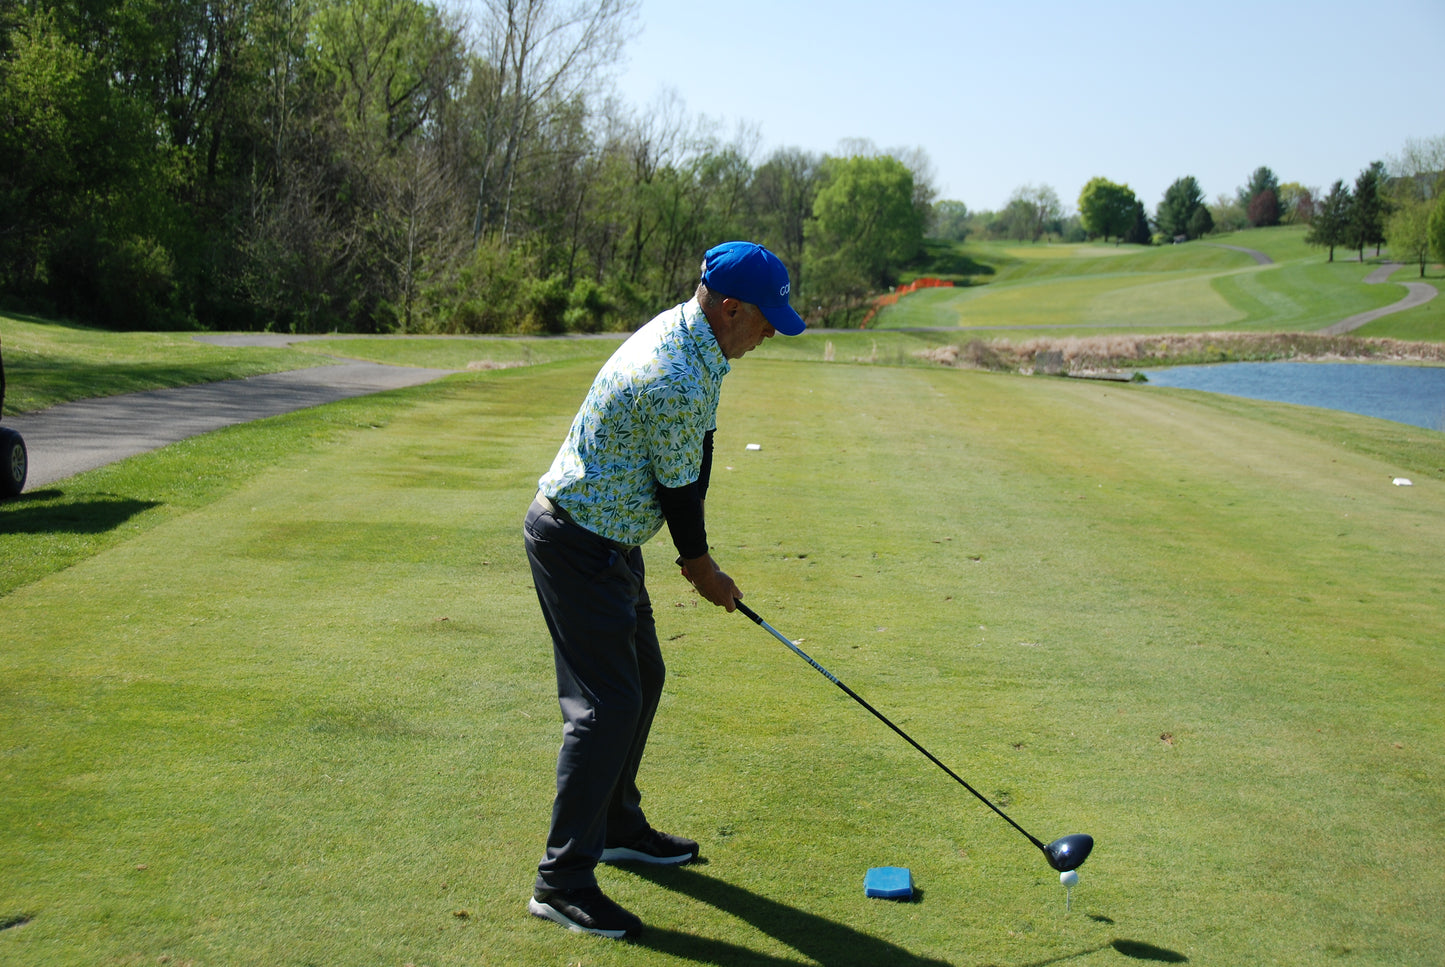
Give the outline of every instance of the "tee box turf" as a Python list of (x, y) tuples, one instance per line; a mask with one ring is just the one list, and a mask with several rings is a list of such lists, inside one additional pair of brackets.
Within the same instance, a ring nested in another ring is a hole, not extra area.
[(913, 892), (912, 878), (910, 869), (897, 867), (875, 867), (868, 870), (865, 876), (865, 896), (869, 897), (906, 900), (912, 898)]

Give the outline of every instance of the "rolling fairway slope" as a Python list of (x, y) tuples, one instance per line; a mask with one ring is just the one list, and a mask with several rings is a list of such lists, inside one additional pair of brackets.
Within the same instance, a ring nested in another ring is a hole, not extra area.
[[(920, 291), (881, 311), (873, 328), (961, 328), (976, 336), (994, 330), (1013, 339), (1027, 338), (1028, 330), (1071, 329), (1075, 335), (1146, 331), (1312, 331), (1354, 314), (1389, 305), (1405, 295), (1401, 286), (1366, 286), (1362, 280), (1377, 266), (1345, 260), (1326, 263), (1320, 251), (1303, 245), (1303, 229), (1282, 228), (1233, 233), (1172, 247), (976, 243), (963, 247), (972, 260), (998, 266), (986, 285)], [(1258, 266), (1251, 256), (1225, 245), (1263, 250), (1275, 263)]]
[[(550, 651), (520, 547), (520, 519), (596, 368), (595, 359), (479, 374), (202, 437), (195, 452), (244, 447), (249, 433), (297, 443), (206, 499), (0, 598), (0, 770), (0, 962), (23, 964), (553, 964), (1102, 965), (1140, 962), (1432, 964), (1445, 945), (1443, 713), (1445, 485), (1407, 461), (1445, 462), (1439, 450), (1361, 452), (1385, 425), (1368, 419), (1140, 387), (938, 370), (746, 359), (725, 385), (708, 511), (714, 552), (761, 614), (1042, 838), (1087, 831), (1098, 839), (1067, 915), (1057, 876), (1016, 833), (750, 622), (701, 604), (673, 571), (665, 535), (647, 549), (670, 679), (641, 778), (653, 822), (700, 839), (707, 864), (657, 873), (602, 869), (602, 885), (649, 925), (636, 945), (575, 936), (526, 915), (525, 902), (545, 832), (558, 734)], [(185, 474), (164, 452), (66, 482), (67, 500), (95, 491), (137, 500), (146, 474)], [(863, 898), (863, 872), (879, 865), (911, 866), (923, 900), (901, 905)]]

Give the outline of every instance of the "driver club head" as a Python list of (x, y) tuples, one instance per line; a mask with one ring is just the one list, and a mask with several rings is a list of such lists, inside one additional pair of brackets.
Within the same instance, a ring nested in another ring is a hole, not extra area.
[(1083, 864), (1092, 850), (1094, 843), (1092, 836), (1085, 834), (1071, 834), (1055, 840), (1043, 850), (1051, 867), (1060, 872), (1075, 870)]

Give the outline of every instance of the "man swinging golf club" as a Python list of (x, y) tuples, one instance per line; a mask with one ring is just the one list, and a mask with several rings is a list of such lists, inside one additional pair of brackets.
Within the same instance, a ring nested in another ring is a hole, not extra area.
[(778, 332), (797, 336), (805, 324), (788, 303), (790, 284), (786, 268), (772, 252), (752, 242), (728, 242), (707, 251), (694, 298), (657, 316), (631, 336), (599, 371), (525, 518), (524, 537), (539, 602), (552, 639), (563, 730), (550, 830), (529, 906), (531, 913), (579, 931), (617, 938), (638, 933), (642, 922), (602, 894), (594, 875), (597, 862), (686, 863), (698, 858), (698, 843), (652, 829), (643, 813), (636, 777), (666, 676), (639, 548), (667, 524), (687, 578), (703, 598), (731, 612), (742, 592), (711, 558), (703, 519), (720, 385), (735, 360)]

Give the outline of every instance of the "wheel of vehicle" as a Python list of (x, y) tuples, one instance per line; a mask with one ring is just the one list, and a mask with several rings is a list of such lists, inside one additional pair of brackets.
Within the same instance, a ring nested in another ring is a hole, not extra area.
[(7, 427), (0, 427), (0, 498), (9, 498), (18, 495), (22, 490), (26, 481), (28, 469), (28, 456), (24, 441), (19, 433)]

